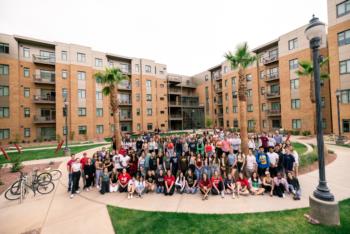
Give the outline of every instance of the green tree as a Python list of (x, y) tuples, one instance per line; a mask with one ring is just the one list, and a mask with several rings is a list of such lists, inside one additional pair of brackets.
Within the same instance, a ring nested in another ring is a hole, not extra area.
[(242, 143), (241, 144), (243, 153), (248, 154), (248, 140), (247, 117), (247, 89), (246, 72), (246, 68), (252, 64), (257, 60), (256, 56), (251, 54), (248, 47), (248, 45), (245, 41), (245, 43), (239, 44), (236, 49), (234, 53), (230, 52), (226, 53), (225, 56), (226, 60), (230, 62), (230, 64), (233, 69), (238, 69), (238, 74), (239, 78), (238, 82), (238, 94), (240, 113), (240, 134)]
[[(305, 60), (299, 62), (300, 69), (296, 71), (296, 74), (299, 76), (306, 77), (310, 77), (310, 94), (309, 92), (311, 102), (314, 103), (315, 103), (315, 90), (313, 73), (314, 71), (312, 62), (307, 60)], [(324, 58), (320, 63), (321, 70), (320, 75), (321, 80), (324, 80), (329, 78), (329, 75), (327, 71), (327, 66), (325, 66), (328, 62), (328, 58)]]
[(114, 128), (114, 134), (116, 147), (119, 149), (121, 146), (121, 142), (122, 138), (121, 135), (119, 117), (119, 111), (118, 88), (118, 84), (122, 82), (124, 80), (128, 80), (129, 78), (118, 68), (106, 68), (104, 72), (99, 72), (95, 74), (95, 77), (98, 81), (99, 82), (104, 85), (102, 92), (105, 96), (109, 96), (111, 109), (113, 114)]
[(206, 119), (206, 126), (207, 128), (211, 128), (211, 127), (213, 123), (212, 119), (211, 118), (207, 116)]

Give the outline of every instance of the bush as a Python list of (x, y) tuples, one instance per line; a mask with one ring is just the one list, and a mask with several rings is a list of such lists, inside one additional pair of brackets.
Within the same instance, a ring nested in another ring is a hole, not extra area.
[(305, 131), (303, 131), (302, 134), (304, 136), (310, 136), (311, 134), (311, 132), (307, 130)]
[(305, 167), (311, 165), (313, 163), (318, 160), (318, 158), (317, 149), (315, 148), (314, 147), (313, 151), (307, 154), (303, 155), (300, 156), (300, 163), (299, 161), (300, 167)]
[(291, 134), (292, 135), (300, 135), (300, 130), (288, 130), (290, 131), (285, 131)]
[(21, 160), (18, 158), (11, 160), (12, 161), (11, 172), (14, 173), (20, 171), (23, 167)]

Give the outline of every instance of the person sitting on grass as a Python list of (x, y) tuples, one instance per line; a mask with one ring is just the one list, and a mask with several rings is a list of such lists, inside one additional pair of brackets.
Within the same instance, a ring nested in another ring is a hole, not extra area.
[(284, 198), (285, 196), (284, 192), (289, 192), (288, 189), (288, 184), (286, 179), (284, 178), (283, 177), (281, 172), (278, 172), (276, 177), (273, 178), (273, 181), (271, 194), (272, 194), (279, 197)]
[(287, 174), (287, 179), (289, 190), (294, 196), (293, 197), (294, 200), (300, 200), (301, 195), (301, 191), (299, 182), (297, 177), (293, 175), (293, 172), (291, 171), (290, 170)]
[(175, 177), (172, 175), (171, 170), (168, 170), (167, 173), (168, 174), (164, 176), (165, 187), (164, 188), (164, 194), (166, 195), (170, 195), (170, 196), (174, 194), (175, 188)]
[(208, 177), (207, 174), (203, 173), (202, 176), (202, 178), (199, 184), (200, 190), (203, 195), (202, 199), (204, 200), (208, 199), (209, 192), (211, 191), (212, 186), (211, 182)]
[(229, 174), (228, 174), (227, 178), (225, 178), (224, 182), (225, 190), (227, 194), (232, 194), (232, 198), (235, 198), (236, 187), (234, 179), (231, 173)]
[(178, 177), (176, 179), (175, 185), (177, 192), (180, 192), (178, 193), (183, 194), (184, 190), (185, 192), (186, 180), (182, 171), (180, 171)]
[(131, 177), (127, 172), (125, 168), (123, 168), (122, 173), (121, 172), (118, 176), (119, 192), (127, 192), (128, 190), (128, 183), (131, 178)]
[(156, 186), (155, 184), (156, 178), (153, 171), (150, 170), (147, 172), (145, 184), (146, 186), (146, 193), (155, 191)]
[(128, 195), (128, 199), (132, 199), (133, 197), (133, 195), (135, 191), (135, 181), (136, 181), (134, 177), (132, 177), (128, 182), (127, 187)]
[(221, 194), (221, 197), (224, 198), (224, 189), (223, 180), (221, 176), (220, 176), (218, 171), (215, 171), (214, 174), (211, 179), (212, 187), (212, 193), (213, 195), (217, 195)]
[(118, 190), (118, 172), (116, 168), (113, 168), (112, 172), (110, 176), (110, 192), (117, 192)]
[(237, 189), (237, 197), (241, 196), (239, 195), (243, 195), (245, 196), (249, 195), (250, 185), (247, 179), (245, 178), (243, 173), (241, 171), (238, 175), (238, 178), (236, 183)]
[(165, 184), (164, 181), (164, 176), (162, 168), (160, 171), (159, 169), (159, 173), (156, 177), (156, 192), (159, 193), (164, 193)]
[(110, 184), (109, 183), (110, 179), (109, 177), (108, 168), (104, 168), (102, 175), (100, 178), (101, 178), (101, 186), (100, 193), (103, 194), (108, 193), (109, 191)]
[(270, 193), (271, 197), (272, 195), (271, 191), (272, 191), (273, 178), (271, 176), (269, 171), (266, 171), (265, 173), (265, 177), (263, 177), (262, 184), (263, 187), (265, 191), (264, 192)]
[(249, 182), (252, 194), (255, 195), (263, 195), (265, 190), (261, 185), (262, 184), (260, 179), (257, 173), (255, 172), (254, 172), (249, 180)]
[(191, 194), (195, 194), (197, 191), (197, 178), (195, 174), (194, 175), (191, 169), (188, 169), (188, 170), (186, 178), (186, 192)]
[(142, 196), (145, 190), (146, 186), (145, 181), (143, 176), (138, 175), (137, 178), (137, 180), (135, 182), (135, 191), (139, 198), (142, 198)]

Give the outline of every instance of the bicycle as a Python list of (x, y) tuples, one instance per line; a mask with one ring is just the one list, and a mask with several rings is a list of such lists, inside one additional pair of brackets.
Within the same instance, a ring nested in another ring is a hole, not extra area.
[(62, 172), (60, 170), (56, 169), (51, 169), (51, 167), (47, 167), (46, 169), (45, 167), (45, 171), (50, 174), (51, 174), (53, 182), (54, 181), (56, 181), (60, 179), (62, 175)]
[(14, 182), (10, 188), (5, 192), (5, 198), (9, 200), (16, 200), (25, 198), (28, 193), (30, 188), (33, 192), (35, 197), (37, 191), (39, 194), (47, 194), (53, 191), (55, 187), (54, 183), (52, 181), (52, 175), (46, 172), (37, 175), (38, 170), (34, 170), (32, 176), (31, 181), (29, 181), (28, 176), (28, 175), (22, 172), (20, 172), (20, 177), (18, 181)]

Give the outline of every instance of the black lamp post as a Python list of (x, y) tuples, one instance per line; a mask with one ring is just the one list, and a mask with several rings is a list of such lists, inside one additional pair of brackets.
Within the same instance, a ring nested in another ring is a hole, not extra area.
[(305, 34), (307, 38), (310, 42), (310, 48), (312, 49), (314, 80), (315, 87), (316, 107), (316, 119), (317, 141), (318, 162), (319, 166), (319, 183), (316, 189), (313, 193), (314, 196), (319, 199), (325, 201), (334, 201), (334, 195), (330, 191), (327, 185), (325, 171), (324, 146), (323, 134), (322, 121), (321, 100), (321, 96), (320, 92), (321, 88), (320, 81), (320, 63), (319, 48), (321, 43), (322, 37), (325, 33), (325, 24), (319, 21), (319, 19), (313, 16), (305, 30)]
[(66, 97), (64, 101), (65, 115), (65, 143), (64, 154), (65, 156), (69, 156), (70, 154), (70, 150), (68, 146), (68, 104), (69, 104), (67, 100), (67, 99)]
[(338, 137), (336, 139), (336, 144), (344, 144), (344, 142), (343, 138), (341, 134), (341, 130), (340, 117), (340, 106), (339, 108), (340, 102), (341, 90), (337, 89), (336, 91), (337, 105), (337, 113), (338, 129)]

